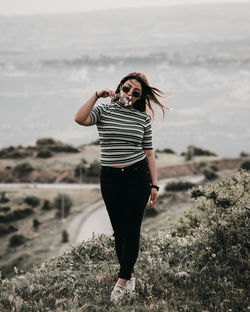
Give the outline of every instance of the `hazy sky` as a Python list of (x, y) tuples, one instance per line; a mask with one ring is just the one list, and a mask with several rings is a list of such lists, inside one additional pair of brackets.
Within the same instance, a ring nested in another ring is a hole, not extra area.
[(123, 1), (119, 0), (0, 0), (0, 14), (9, 15), (31, 14), (58, 13), (77, 12), (101, 9), (137, 7), (160, 6), (174, 5), (181, 4), (185, 4), (222, 3), (227, 3), (234, 2), (232, 3), (246, 2), (250, 3), (250, 0), (127, 0)]

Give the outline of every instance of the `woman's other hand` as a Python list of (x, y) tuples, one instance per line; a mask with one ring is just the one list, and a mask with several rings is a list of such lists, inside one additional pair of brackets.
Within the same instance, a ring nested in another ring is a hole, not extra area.
[(153, 188), (151, 188), (151, 192), (150, 201), (148, 205), (146, 205), (150, 208), (152, 208), (156, 202), (158, 198), (158, 194), (157, 189)]
[(107, 88), (97, 91), (98, 98), (99, 97), (105, 98), (111, 96), (109, 97), (113, 97), (115, 96), (115, 92)]

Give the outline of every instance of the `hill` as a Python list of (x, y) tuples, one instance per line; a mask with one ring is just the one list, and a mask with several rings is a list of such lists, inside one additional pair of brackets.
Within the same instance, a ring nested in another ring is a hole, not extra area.
[[(180, 224), (176, 224), (171, 231), (161, 230), (156, 234), (149, 236), (142, 234), (139, 257), (134, 270), (137, 277), (136, 294), (134, 298), (125, 297), (118, 311), (172, 311), (246, 311), (249, 284), (247, 272), (249, 268), (248, 256), (250, 180), (250, 176), (246, 171), (242, 170), (232, 177), (224, 179), (216, 184), (197, 186), (187, 191), (201, 213), (197, 216), (191, 212), (186, 215), (187, 219)], [(114, 251), (114, 241), (111, 236), (101, 235), (90, 240), (74, 246), (71, 251), (43, 263), (40, 267), (36, 266), (32, 271), (22, 275), (16, 269), (16, 278), (0, 280), (0, 310), (5, 311), (81, 311), (96, 312), (117, 311), (117, 307), (109, 302), (109, 296), (117, 277), (118, 266)]]

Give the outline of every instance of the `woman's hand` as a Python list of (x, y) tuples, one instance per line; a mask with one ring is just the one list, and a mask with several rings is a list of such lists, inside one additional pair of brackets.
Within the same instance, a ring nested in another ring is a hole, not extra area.
[(100, 97), (105, 98), (111, 96), (109, 97), (113, 97), (115, 96), (115, 92), (107, 88), (97, 91), (97, 95)]
[(158, 194), (157, 189), (153, 188), (151, 188), (151, 190), (150, 203), (148, 205), (149, 208), (152, 208), (156, 202), (158, 198)]

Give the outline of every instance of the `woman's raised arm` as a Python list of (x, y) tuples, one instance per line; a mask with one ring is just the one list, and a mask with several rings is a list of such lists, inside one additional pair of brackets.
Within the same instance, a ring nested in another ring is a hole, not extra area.
[(115, 92), (111, 90), (106, 88), (106, 89), (101, 90), (94, 93), (80, 108), (77, 112), (74, 119), (78, 124), (86, 126), (89, 126), (91, 122), (91, 119), (89, 115), (92, 109), (98, 98), (103, 97), (101, 98), (105, 98), (109, 96), (115, 96)]

